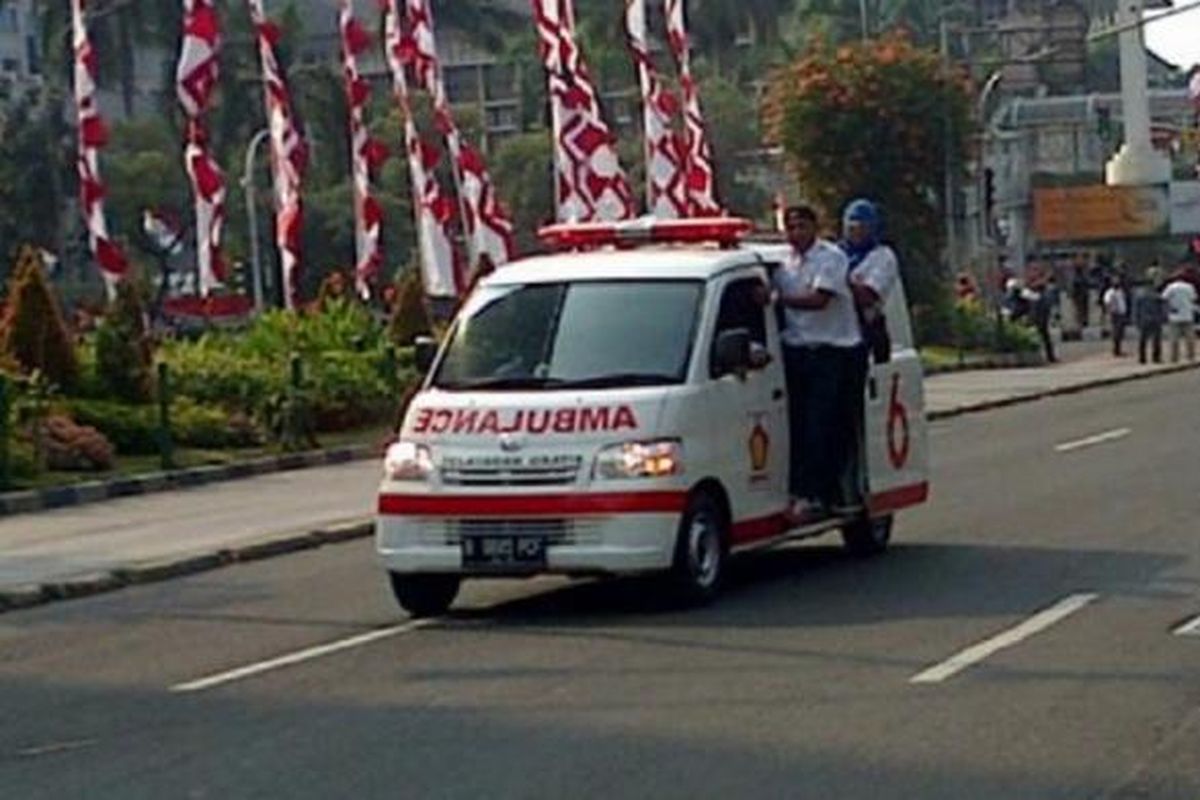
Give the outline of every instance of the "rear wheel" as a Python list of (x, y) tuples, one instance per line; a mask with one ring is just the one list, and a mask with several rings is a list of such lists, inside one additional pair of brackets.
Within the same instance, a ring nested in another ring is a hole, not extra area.
[(843, 526), (841, 532), (845, 549), (854, 556), (864, 557), (884, 552), (889, 544), (893, 526), (894, 516), (888, 515), (873, 518), (865, 516), (859, 517)]
[(458, 575), (436, 574), (409, 574), (390, 572), (389, 576), (393, 594), (399, 605), (413, 617), (424, 617), (440, 615), (450, 607), (459, 591), (461, 580)]
[(708, 494), (697, 494), (689, 501), (678, 531), (673, 564), (670, 577), (676, 597), (685, 604), (696, 605), (710, 602), (719, 592), (723, 581), (728, 551), (728, 534), (726, 518), (719, 503)]

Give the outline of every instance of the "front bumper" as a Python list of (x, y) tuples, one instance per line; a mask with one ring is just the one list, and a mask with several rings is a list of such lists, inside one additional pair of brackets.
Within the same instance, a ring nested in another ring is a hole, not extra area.
[[(680, 516), (676, 511), (583, 515), (565, 517), (513, 515), (495, 516), (404, 515), (380, 513), (376, 528), (376, 551), (386, 570), (402, 573), (430, 572), (496, 576), (525, 575), (544, 573), (633, 573), (666, 569), (671, 565)], [(488, 535), (538, 537), (546, 541), (545, 564), (481, 568), (463, 565), (463, 537)]]

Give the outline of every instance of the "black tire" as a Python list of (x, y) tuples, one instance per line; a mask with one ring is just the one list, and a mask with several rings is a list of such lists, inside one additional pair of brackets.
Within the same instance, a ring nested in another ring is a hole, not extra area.
[(400, 606), (414, 618), (437, 616), (447, 611), (456, 597), (462, 581), (458, 575), (412, 573), (408, 574), (389, 572), (392, 593)]
[(890, 542), (894, 519), (892, 515), (871, 518), (866, 516), (860, 517), (842, 527), (841, 531), (844, 547), (852, 555), (859, 557), (866, 557), (879, 554), (886, 550)]
[(702, 605), (710, 602), (719, 594), (724, 578), (729, 549), (728, 521), (721, 505), (708, 494), (700, 493), (692, 497), (687, 506), (678, 530), (670, 581), (674, 597), (684, 605)]

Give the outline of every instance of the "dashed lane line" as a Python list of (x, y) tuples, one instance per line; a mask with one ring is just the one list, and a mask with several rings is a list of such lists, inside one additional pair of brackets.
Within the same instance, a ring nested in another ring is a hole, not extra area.
[(1118, 428), (1080, 439), (1059, 444), (1055, 446), (1055, 451), (1061, 453), (1070, 452), (1123, 438), (1131, 433), (1131, 428)]
[(1185, 621), (1173, 629), (1173, 634), (1181, 636), (1195, 636), (1200, 637), (1200, 615), (1189, 620)]
[(911, 678), (910, 682), (916, 684), (939, 683), (980, 662), (999, 651), (1011, 647), (1059, 622), (1097, 599), (1098, 595), (1091, 593), (1079, 593), (1068, 596), (1052, 606), (1031, 616), (1017, 625), (963, 650), (949, 658), (924, 670)]
[(193, 693), (213, 688), (343, 651), (407, 633), (438, 623), (440, 618), (421, 618), (394, 626), (375, 630), (301, 650), (171, 686), (170, 691), (174, 693)]

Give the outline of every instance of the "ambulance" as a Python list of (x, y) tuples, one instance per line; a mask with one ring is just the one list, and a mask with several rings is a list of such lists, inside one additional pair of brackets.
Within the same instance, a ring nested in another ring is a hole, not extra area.
[(564, 224), (542, 229), (542, 238), (555, 252), (514, 262), (485, 278), (463, 304), (438, 348), (429, 339), (417, 343), (417, 361), (426, 374), (383, 461), (375, 544), (399, 606), (414, 616), (440, 615), (453, 603), (463, 579), (558, 573), (577, 577), (662, 572), (665, 585), (685, 601), (706, 602), (718, 593), (731, 556), (746, 550), (837, 531), (852, 554), (878, 554), (888, 546), (896, 512), (926, 501), (928, 488), (922, 375), (902, 286), (893, 291), (885, 311), (892, 344), (891, 360), (871, 366), (866, 388), (863, 451), (856, 476), (862, 503), (852, 511), (796, 527), (788, 514), (789, 428), (787, 393), (776, 310), (763, 305), (760, 288), (786, 255), (788, 245), (748, 243), (746, 220), (724, 218), (603, 224)]

